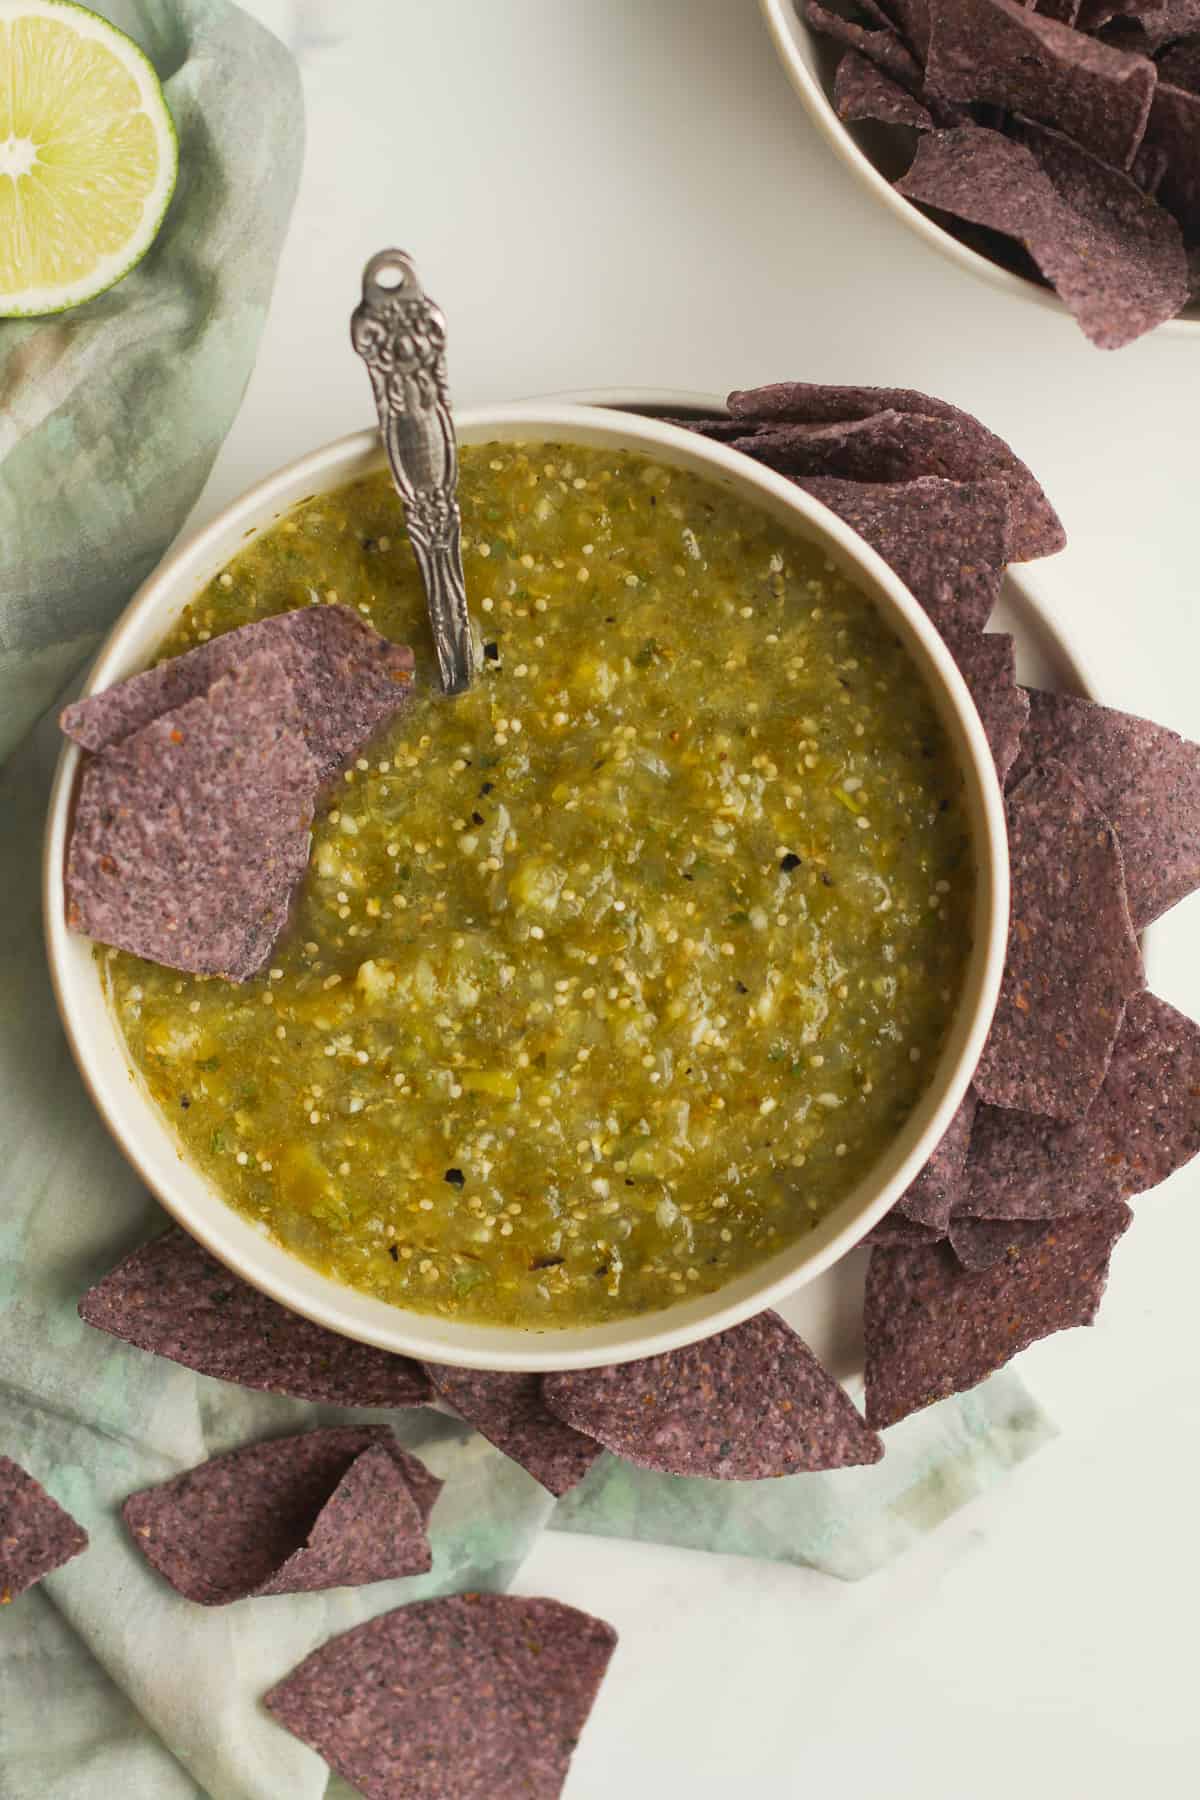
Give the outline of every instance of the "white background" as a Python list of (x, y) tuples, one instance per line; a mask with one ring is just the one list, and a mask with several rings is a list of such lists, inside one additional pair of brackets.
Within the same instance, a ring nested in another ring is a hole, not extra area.
[[(410, 249), (450, 321), (452, 383), (460, 405), (572, 387), (642, 384), (719, 390), (789, 377), (918, 386), (974, 410), (1027, 457), (1062, 513), (1072, 543), (1031, 579), (1106, 700), (1200, 736), (1197, 487), (1200, 417), (1200, 337), (1161, 335), (1114, 354), (1092, 350), (1066, 319), (996, 292), (934, 254), (863, 195), (814, 134), (775, 61), (753, 0), (246, 0), (250, 10), (294, 44), (305, 76), (309, 133), (308, 162), (267, 332), (246, 402), (196, 515), (198, 522), (284, 460), (372, 419), (366, 376), (347, 345), (347, 322), (365, 257), (391, 242)], [(1136, 1228), (1118, 1250), (1103, 1322), (1036, 1347), (1022, 1369), (1063, 1436), (889, 1570), (854, 1588), (799, 1570), (640, 1546), (546, 1536), (519, 1584), (594, 1609), (619, 1627), (622, 1645), (570, 1775), (570, 1800), (889, 1795), (889, 1800), (1170, 1799), (1200, 1793), (1198, 1675), (1200, 1163), (1139, 1203)], [(1200, 1016), (1199, 898), (1150, 934), (1150, 981), (1166, 998)]]

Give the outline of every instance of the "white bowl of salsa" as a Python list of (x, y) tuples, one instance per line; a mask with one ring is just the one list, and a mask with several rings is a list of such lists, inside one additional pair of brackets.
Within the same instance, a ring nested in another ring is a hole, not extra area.
[[(724, 1330), (780, 1300), (830, 1267), (892, 1206), (937, 1146), (969, 1083), (987, 1032), (1004, 965), (1009, 893), (1003, 801), (980, 718), (948, 650), (918, 604), (877, 554), (830, 512), (784, 478), (726, 448), (651, 418), (606, 411), (598, 407), (543, 401), (464, 412), (456, 421), (468, 464), (471, 464), (471, 446), (491, 446), (487, 467), (506, 473), (496, 479), (511, 483), (514, 469), (529, 470), (528, 485), (534, 488), (541, 468), (554, 471), (554, 484), (570, 500), (573, 485), (587, 488), (587, 477), (576, 476), (574, 483), (560, 479), (565, 458), (575, 449), (583, 469), (594, 470), (599, 456), (619, 463), (623, 481), (642, 470), (639, 480), (649, 489), (659, 489), (669, 512), (672, 481), (680, 493), (700, 494), (697, 482), (708, 483), (719, 505), (751, 510), (764, 532), (793, 545), (799, 568), (820, 568), (833, 591), (842, 592), (847, 582), (866, 602), (873, 629), (899, 656), (902, 645), (904, 666), (915, 673), (923, 704), (930, 706), (947, 756), (953, 761), (957, 805), (965, 825), (964, 841), (969, 841), (970, 893), (964, 901), (962, 959), (955, 995), (946, 989), (945, 1019), (921, 1069), (921, 1085), (903, 1103), (904, 1121), (894, 1131), (888, 1130), (846, 1191), (826, 1211), (811, 1199), (812, 1221), (803, 1230), (782, 1237), (777, 1249), (755, 1251), (754, 1261), (734, 1269), (728, 1278), (703, 1271), (690, 1292), (687, 1271), (671, 1272), (661, 1305), (650, 1285), (639, 1288), (635, 1309), (605, 1317), (603, 1298), (590, 1299), (575, 1322), (568, 1291), (569, 1266), (582, 1232), (583, 1242), (591, 1247), (593, 1233), (604, 1231), (603, 1217), (620, 1213), (626, 1188), (644, 1205), (650, 1201), (654, 1219), (673, 1221), (677, 1231), (680, 1209), (671, 1197), (677, 1191), (670, 1175), (673, 1164), (684, 1159), (670, 1156), (665, 1165), (648, 1156), (640, 1140), (620, 1143), (618, 1130), (606, 1148), (597, 1142), (585, 1161), (589, 1190), (597, 1195), (596, 1210), (602, 1217), (594, 1220), (585, 1207), (562, 1209), (565, 1255), (536, 1261), (554, 1265), (552, 1300), (543, 1316), (535, 1306), (521, 1313), (519, 1299), (509, 1299), (508, 1311), (493, 1318), (434, 1299), (419, 1306), (333, 1278), (329, 1253), (314, 1254), (306, 1239), (299, 1249), (253, 1213), (253, 1208), (232, 1204), (224, 1195), (213, 1159), (195, 1155), (167, 1112), (160, 1090), (157, 1098), (150, 1092), (144, 1066), (134, 1056), (119, 1021), (113, 995), (130, 993), (128, 971), (115, 987), (106, 953), (68, 929), (64, 904), (64, 855), (68, 844), (73, 800), (82, 765), (82, 753), (72, 743), (63, 752), (50, 806), (45, 851), (44, 899), (49, 962), (69, 1043), (99, 1111), (128, 1159), (177, 1222), (234, 1272), (285, 1306), (345, 1336), (398, 1353), (447, 1364), (522, 1371), (584, 1367), (652, 1355)], [(249, 492), (169, 557), (142, 587), (112, 631), (90, 673), (84, 693), (98, 692), (148, 666), (191, 615), (192, 606), (237, 556), (296, 510), (378, 474), (383, 462), (377, 436), (372, 430), (349, 436), (299, 459)], [(735, 631), (737, 616), (755, 609), (722, 604), (720, 627), (714, 618), (711, 642), (705, 630), (692, 630), (687, 645), (679, 647), (677, 670), (659, 667), (664, 652), (654, 635), (645, 639), (648, 650), (626, 660), (627, 673), (638, 663), (654, 664), (657, 678), (664, 682), (685, 680), (685, 665), (701, 670), (702, 655), (729, 648), (722, 631)], [(729, 1039), (722, 1039), (720, 1030), (708, 1030), (703, 1046), (711, 1070), (720, 1068), (723, 1043), (734, 1041), (729, 1060), (743, 1067), (746, 1044), (761, 1048), (764, 1058), (772, 1054), (775, 1039), (766, 1023), (758, 1027), (759, 992), (738, 981), (736, 987), (745, 996), (745, 1016), (734, 1020)], [(487, 1278), (489, 1256), (502, 1254), (511, 1260), (512, 1238), (533, 1229), (526, 1219), (506, 1219), (503, 1202), (507, 1194), (473, 1202), (475, 1213), (465, 1222), (478, 1225), (480, 1243), (473, 1254)], [(529, 1083), (504, 1074), (477, 1077), (471, 1099), (478, 1107), (501, 1109), (496, 1116), (521, 1122), (514, 1095), (524, 1084), (527, 1105), (539, 1080), (548, 1080), (545, 1069), (528, 1069), (530, 1059), (523, 1050), (512, 1055), (513, 1070), (519, 1065), (528, 1070)], [(546, 902), (540, 884), (546, 858), (536, 844), (532, 861), (525, 845), (514, 872), (506, 867), (501, 879), (510, 882), (511, 903), (503, 901), (506, 912), (515, 912), (517, 925), (504, 925), (525, 935), (531, 928), (521, 920), (522, 907)], [(764, 1122), (750, 1121), (740, 1142), (761, 1141), (762, 1134), (777, 1127), (768, 1115), (774, 1111), (781, 1124), (789, 1107), (772, 1096), (783, 1091), (778, 1064), (763, 1073), (763, 1099), (753, 1094), (756, 1111)], [(395, 1231), (372, 1218), (370, 1229), (385, 1239), (372, 1248), (391, 1253), (385, 1272), (391, 1280), (416, 1279), (416, 1271), (428, 1259), (435, 1289), (440, 1278), (437, 1255), (426, 1259), (417, 1251), (417, 1262), (401, 1264)], [(640, 1093), (639, 1085), (668, 1071), (666, 1079), (672, 1080), (670, 1059), (656, 1063), (659, 1046), (651, 1041), (648, 1054), (630, 1062), (629, 1090)], [(433, 1200), (449, 1211), (470, 1201), (470, 1183), (461, 1170), (449, 1167), (445, 1179), (455, 1178), (452, 1189), (432, 1186)], [(736, 946), (705, 939), (697, 954), (709, 954), (713, 967), (732, 978), (741, 966)], [(377, 951), (363, 959), (371, 971), (369, 982), (357, 981), (357, 1005), (379, 1005), (378, 969), (395, 967)], [(475, 543), (467, 531), (468, 590), (482, 608), (481, 556), (488, 555), (482, 536)], [(565, 1088), (545, 1091), (556, 1098), (541, 1098), (542, 1114), (527, 1113), (528, 1132), (534, 1132), (539, 1120), (571, 1115)], [(729, 933), (774, 930), (762, 907), (751, 908), (751, 913), (731, 912)], [(592, 984), (582, 990), (603, 1010), (608, 989), (598, 987), (606, 971), (590, 974), (581, 950), (568, 947), (566, 953), (580, 958), (579, 980)], [(721, 1242), (720, 1221), (704, 1203), (699, 1205), (695, 1232), (711, 1248)], [(855, 792), (862, 788), (857, 778), (837, 790), (846, 812), (846, 821), (855, 828), (863, 811)], [(808, 1183), (815, 1195), (816, 1178), (803, 1173), (805, 1158), (782, 1155), (787, 1180), (799, 1191)], [(565, 592), (564, 584), (578, 574), (581, 585), (589, 571), (572, 566), (564, 572), (564, 559), (558, 559), (556, 576), (547, 565), (547, 593)], [(580, 790), (556, 787), (559, 802), (566, 812), (571, 806), (562, 797), (567, 792), (584, 797), (584, 812), (607, 778), (587, 779)], [(779, 857), (779, 872), (797, 871), (815, 880), (800, 858), (777, 844), (768, 855)], [(562, 1006), (575, 1006), (576, 976), (548, 985), (546, 1002), (537, 1008), (552, 1018), (550, 987), (563, 987)], [(421, 1087), (421, 1070), (409, 1078), (400, 1064), (396, 1075), (387, 1074), (403, 1099)], [(259, 1150), (254, 1164), (253, 1137), (244, 1140), (251, 1145), (250, 1170), (269, 1186), (273, 1164)], [(553, 714), (554, 729), (562, 733), (565, 759), (569, 762), (571, 722), (566, 712)], [(449, 1085), (433, 1092), (446, 1094), (457, 1105), (464, 1085), (451, 1068), (442, 1077)], [(628, 604), (645, 607), (655, 602), (638, 591), (639, 575), (620, 575), (633, 596)], [(799, 1057), (790, 1070), (813, 1085), (808, 1063), (819, 1064), (826, 1059), (816, 1052), (810, 1058)], [(683, 853), (684, 880), (700, 875), (701, 862), (690, 848)], [(474, 858), (478, 849), (474, 828), (468, 823), (459, 838)], [(291, 1076), (286, 1057), (271, 1057), (284, 1090)], [(770, 591), (784, 596), (785, 582), (793, 580), (790, 563), (786, 575), (770, 576)], [(359, 1225), (344, 1228), (347, 1255), (357, 1253)], [(496, 758), (497, 738), (515, 742), (510, 731), (491, 730), (487, 754)], [(586, 1057), (583, 1076), (574, 1067), (572, 1093), (587, 1095)], [(540, 955), (545, 934), (539, 928), (521, 940)], [(606, 1257), (596, 1279), (621, 1286)], [(624, 906), (606, 914), (610, 926), (625, 930)], [(339, 1228), (326, 1215), (320, 1231), (335, 1245)], [(709, 1118), (709, 1138), (721, 1149), (723, 1126)], [(832, 1168), (825, 1138), (813, 1164)], [(536, 546), (536, 523), (531, 518), (520, 541)], [(920, 969), (904, 972), (918, 996), (923, 976)], [(723, 667), (734, 671), (729, 681), (740, 680), (737, 656), (731, 654)], [(392, 764), (357, 765), (368, 770), (363, 783), (379, 782), (372, 770)], [(541, 622), (523, 608), (524, 630), (531, 631)], [(856, 670), (855, 678), (841, 677), (842, 688), (852, 688), (858, 677), (857, 663), (845, 665)], [(340, 1165), (345, 1171), (343, 1187), (354, 1187), (350, 1164)], [(647, 843), (640, 860), (649, 864), (657, 850)], [(611, 1230), (630, 1230), (629, 1221), (617, 1216)], [(853, 1129), (847, 1128), (848, 1145), (855, 1170)], [(619, 1270), (621, 1259), (615, 1238), (611, 1263)], [(778, 774), (778, 768), (762, 753), (756, 759)], [(782, 646), (781, 657), (788, 647), (777, 635), (763, 641)], [(508, 1129), (519, 1150), (525, 1134)], [(665, 685), (660, 691), (666, 705), (675, 690)], [(493, 1143), (496, 1133), (480, 1134), (476, 1141)], [(490, 622), (477, 610), (485, 639)], [(303, 1144), (303, 1124), (297, 1123), (295, 1142)], [(522, 961), (519, 945), (507, 967)], [(420, 1139), (415, 1130), (404, 1134), (405, 1143)], [(787, 563), (777, 551), (770, 568)], [(608, 1013), (624, 1033), (625, 1019)], [(308, 1103), (311, 1077), (301, 1084)], [(709, 1107), (725, 1104), (710, 1092)], [(870, 821), (864, 826), (863, 841), (872, 835)], [(633, 1129), (651, 1131), (644, 1118)], [(815, 1094), (815, 1101), (834, 1100), (832, 1095)], [(379, 923), (377, 906), (368, 933)], [(506, 1166), (499, 1150), (488, 1154)], [(892, 977), (880, 972), (878, 979), (886, 985)], [(852, 978), (863, 981), (862, 969), (853, 971)], [(664, 629), (673, 623), (664, 608)], [(449, 821), (455, 832), (465, 820)], [(937, 915), (937, 895), (928, 896)], [(717, 1021), (722, 1031), (728, 1024), (723, 1015)], [(542, 452), (557, 461), (541, 463)], [(387, 975), (393, 989), (397, 985), (394, 973)], [(865, 739), (863, 754), (869, 754), (870, 738)], [(610, 1239), (601, 1235), (596, 1241), (608, 1246)], [(819, 608), (810, 613), (813, 621), (821, 617)], [(478, 779), (481, 769), (474, 769), (469, 779)], [(320, 1117), (319, 1104), (313, 1106), (314, 1119)], [(820, 1121), (810, 1127), (820, 1137)], [(237, 1163), (245, 1165), (247, 1154), (242, 1152)], [(726, 873), (738, 875), (736, 862)], [(734, 543), (743, 542), (739, 533), (732, 534)], [(648, 755), (648, 767), (660, 760)], [(739, 827), (729, 826), (735, 841)], [(458, 758), (469, 767), (472, 757)], [(777, 879), (770, 867), (765, 878)], [(599, 1068), (608, 1051), (601, 1049)], [(640, 1183), (652, 1184), (649, 1195)], [(919, 1048), (912, 1057), (914, 1064), (921, 1055)], [(779, 1232), (762, 1241), (773, 1243)], [(422, 1117), (427, 1128), (429, 1106)], [(707, 1261), (720, 1264), (717, 1254)]]

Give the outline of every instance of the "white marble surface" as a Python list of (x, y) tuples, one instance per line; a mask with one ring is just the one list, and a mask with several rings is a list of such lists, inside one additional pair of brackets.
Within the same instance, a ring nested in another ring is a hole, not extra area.
[[(1198, 735), (1195, 486), (1200, 440), (1200, 339), (1158, 337), (1111, 356), (1090, 349), (1068, 322), (977, 285), (873, 208), (812, 133), (772, 55), (753, 0), (250, 0), (250, 10), (296, 45), (310, 109), (307, 169), (262, 353), (244, 408), (197, 513), (198, 521), (291, 455), (370, 420), (368, 386), (347, 345), (346, 322), (364, 257), (389, 241), (410, 247), (451, 322), (453, 384), (460, 404), (568, 387), (639, 383), (717, 389), (788, 376), (922, 386), (977, 411), (1028, 457), (1064, 515), (1072, 547), (1036, 572), (1035, 587), (1080, 651), (1103, 697)], [(1083, 1800), (1179, 1800), (1200, 1790), (1195, 1641), (1200, 1605), (1196, 1520), (1200, 1468), (1195, 1306), (1200, 1268), (1200, 1165), (1140, 1203), (1136, 1229), (1121, 1247), (1102, 1324), (1036, 1347), (1024, 1371), (1062, 1428), (1061, 1440), (887, 1572), (851, 1589), (801, 1571), (638, 1546), (546, 1537), (520, 1585), (594, 1608), (620, 1627), (622, 1646), (570, 1778), (570, 1797), (888, 1795), (894, 1800)], [(1200, 1014), (1199, 898), (1151, 934), (1151, 982), (1172, 1001)]]

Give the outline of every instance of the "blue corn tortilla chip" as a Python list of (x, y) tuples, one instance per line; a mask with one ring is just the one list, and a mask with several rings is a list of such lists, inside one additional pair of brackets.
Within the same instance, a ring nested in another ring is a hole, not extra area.
[(921, 69), (894, 27), (868, 29), (858, 25), (814, 0), (803, 0), (803, 13), (808, 24), (817, 33), (831, 38), (876, 64), (901, 85), (917, 91), (921, 84)]
[(910, 1221), (934, 1232), (937, 1237), (945, 1237), (952, 1213), (965, 1197), (968, 1190), (966, 1167), (973, 1125), (978, 1104), (974, 1089), (969, 1089), (929, 1161), (897, 1202), (896, 1211)]
[(93, 753), (125, 740), (155, 720), (208, 693), (219, 679), (235, 673), (254, 655), (268, 650), (276, 656), (292, 682), (298, 727), (315, 762), (317, 780), (323, 782), (405, 703), (411, 691), (413, 656), (411, 649), (381, 637), (347, 606), (317, 605), (280, 614), (234, 629), (100, 693), (66, 707), (59, 722), (65, 733)]
[(416, 1361), (343, 1338), (290, 1311), (234, 1275), (177, 1226), (132, 1253), (82, 1297), (78, 1310), (84, 1322), (144, 1351), (167, 1358), (197, 1372), (250, 1389), (286, 1395), (302, 1400), (354, 1407), (401, 1407), (419, 1405), (429, 1399), (429, 1381)]
[(856, 50), (850, 50), (839, 60), (834, 81), (834, 104), (839, 118), (849, 122), (867, 120), (911, 127), (919, 130), (932, 128), (933, 120), (929, 110), (904, 87)]
[(866, 1360), (866, 1416), (870, 1425), (881, 1430), (923, 1407), (973, 1387), (1035, 1341), (1060, 1330), (1092, 1323), (1104, 1291), (1112, 1248), (1131, 1221), (1130, 1208), (1118, 1202), (1060, 1222), (1055, 1232), (981, 1271), (963, 1269), (949, 1243), (916, 1249), (873, 1249), (868, 1269), (864, 1313)]
[(0, 1606), (6, 1605), (88, 1547), (87, 1534), (26, 1470), (7, 1456), (0, 1456)]
[(930, 32), (929, 0), (886, 0), (886, 9), (893, 19), (902, 36), (922, 66), (927, 56)]
[(486, 1439), (519, 1464), (553, 1495), (560, 1497), (581, 1481), (601, 1452), (601, 1446), (564, 1423), (547, 1408), (542, 1397), (541, 1375), (468, 1370), (427, 1363), (425, 1367), (435, 1392)]
[(261, 650), (202, 694), (87, 760), (80, 783), (66, 866), (67, 919), (73, 930), (171, 967), (243, 982), (263, 967), (289, 915), (292, 896), (307, 866), (318, 772), (299, 730), (295, 691), (289, 676), (273, 652)]
[(1103, 1083), (1084, 1118), (1072, 1124), (1002, 1108), (980, 1107), (968, 1157), (966, 1197), (956, 1204), (956, 1215), (992, 1219), (1039, 1219), (1058, 1217), (1132, 1197), (1157, 1185), (1200, 1152), (1200, 1025), (1145, 990), (1130, 999)]
[(1128, 47), (1154, 54), (1173, 41), (1200, 29), (1200, 0), (1103, 0), (1082, 0), (1081, 22), (1090, 30), (1098, 30), (1109, 24), (1113, 25), (1112, 40)]
[(945, 637), (954, 631), (966, 637), (984, 627), (996, 601), (1010, 543), (1010, 511), (1007, 490), (1000, 481), (957, 482), (928, 476), (899, 483), (871, 483), (825, 477), (796, 477), (796, 484), (835, 512), (881, 555), (914, 595)]
[(542, 1381), (545, 1403), (563, 1420), (627, 1461), (662, 1473), (730, 1480), (751, 1480), (877, 1461), (883, 1450), (845, 1394), (800, 1338), (777, 1314), (769, 1311), (705, 1341), (657, 1356), (616, 1366), (551, 1374)]
[(1016, 1257), (1046, 1242), (1058, 1228), (1053, 1220), (986, 1220), (964, 1217), (952, 1221), (949, 1231), (949, 1242), (959, 1263), (966, 1269), (977, 1271), (991, 1268), (1008, 1257)]
[(1156, 60), (1160, 83), (1167, 83), (1194, 93), (1200, 93), (1200, 34), (1172, 44)]
[(1166, 152), (1144, 141), (1136, 155), (1130, 173), (1131, 177), (1144, 194), (1156, 196), (1169, 167), (1169, 158)]
[(573, 1752), (589, 1716), (617, 1641), (611, 1625), (554, 1600), (494, 1594), (466, 1594), (397, 1608), (324, 1643), (266, 1695), (263, 1704), (279, 1723), (320, 1755), (367, 1800), (558, 1800)]
[(1048, 758), (1010, 792), (1007, 805), (1011, 882), (1011, 900), (1007, 958), (999, 1002), (973, 1082), (981, 1101), (1068, 1120), (1083, 1117), (1103, 1082), (1128, 998), (1145, 984), (1142, 960), (1129, 915), (1121, 852), (1113, 827), (1062, 763)]
[(931, 34), (924, 76), (929, 89), (946, 100), (991, 103), (1055, 127), (1116, 169), (1128, 170), (1144, 135), (1157, 77), (1154, 64), (1145, 56), (1111, 47), (1013, 0), (930, 0)]
[[(386, 1426), (328, 1428), (259, 1443), (210, 1460), (169, 1481), (131, 1495), (122, 1505), (122, 1515), (138, 1550), (177, 1592), (199, 1605), (225, 1605), (241, 1599), (359, 1585), (428, 1571), (433, 1559), (424, 1526), (440, 1483), (398, 1444)], [(411, 1480), (414, 1475), (428, 1506), (419, 1502)]]
[[(942, 421), (948, 428), (931, 440), (927, 454), (922, 459), (919, 429), (909, 440), (907, 461), (898, 473), (872, 474), (861, 468), (846, 470), (830, 466), (811, 471), (821, 476), (849, 473), (866, 480), (903, 480), (935, 476), (959, 482), (998, 481), (1005, 487), (1010, 503), (1006, 560), (1024, 562), (1055, 553), (1067, 542), (1062, 524), (1036, 479), (1010, 446), (969, 414), (944, 401), (913, 390), (796, 382), (785, 382), (729, 393), (729, 413), (754, 427), (784, 424), (833, 425), (869, 419), (883, 413), (898, 413)], [(860, 459), (866, 446), (859, 445)]]
[(1186, 259), (1177, 223), (1134, 182), (1054, 134), (1026, 125), (1024, 143), (974, 124), (922, 136), (913, 165), (895, 186), (902, 195), (938, 211), (1005, 234), (1022, 245), (1092, 341), (1102, 348), (1118, 348), (1177, 313), (1188, 297)]
[[(1171, 168), (1157, 175), (1158, 201), (1131, 176), (1109, 166), (1059, 132), (1018, 116), (1011, 128), (1034, 155), (1070, 219), (1070, 249), (1077, 261), (1065, 263), (1056, 275), (1049, 267), (1044, 271), (1089, 336), (1100, 348), (1116, 348), (1178, 312), (1188, 297), (1187, 259), (1179, 224), (1165, 203)], [(1137, 168), (1154, 183), (1160, 145), (1147, 139), (1140, 148), (1146, 154)]]
[(948, 1232), (914, 1222), (894, 1207), (859, 1240), (860, 1245), (866, 1247), (878, 1245), (890, 1248), (925, 1246), (942, 1241)]
[(943, 634), (971, 693), (986, 733), (1002, 787), (1018, 754), (1030, 708), (1029, 696), (1017, 683), (1015, 673), (1015, 645), (1011, 635), (1002, 633), (963, 633), (950, 631)]
[(1178, 221), (1186, 240), (1192, 244), (1200, 239), (1200, 94), (1160, 79), (1156, 92), (1147, 131), (1146, 150), (1162, 162), (1156, 191), (1162, 204)]
[(1140, 931), (1200, 885), (1200, 746), (1151, 721), (1074, 696), (1029, 690), (1030, 713), (1019, 754), (1009, 776), (1014, 787), (1039, 763), (1053, 758), (1066, 766), (1096, 808), (1110, 819), (1121, 845), (1130, 913), (1135, 930)]

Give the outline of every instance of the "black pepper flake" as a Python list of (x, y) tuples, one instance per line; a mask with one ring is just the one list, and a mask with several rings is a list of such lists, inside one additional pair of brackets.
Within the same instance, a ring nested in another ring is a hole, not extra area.
[(477, 809), (471, 813), (471, 822), (478, 826), (482, 826), (485, 822), (484, 817)]
[(483, 796), (489, 795), (494, 789), (495, 784), (489, 781), (483, 783), (480, 791)]
[(780, 861), (779, 866), (782, 872), (788, 873), (800, 866), (802, 859), (798, 854), (789, 851)]
[(393, 1262), (398, 1262), (399, 1258), (399, 1253), (398, 1246), (394, 1243), (388, 1245), (388, 1253)]
[(823, 871), (820, 878), (824, 886), (831, 887), (834, 885), (834, 878), (827, 872)]
[(498, 662), (500, 655), (498, 644), (494, 642), (488, 642), (483, 645), (485, 656), (489, 661)]
[(746, 985), (739, 980), (734, 984), (738, 993), (745, 995), (749, 991)]
[(462, 1170), (455, 1167), (447, 1170), (444, 1177), (445, 1181), (455, 1187), (461, 1189), (465, 1184), (465, 1177)]
[(182, 1109), (187, 1110), (191, 1104), (190, 1096), (185, 1094), (180, 1097), (180, 1105)]

